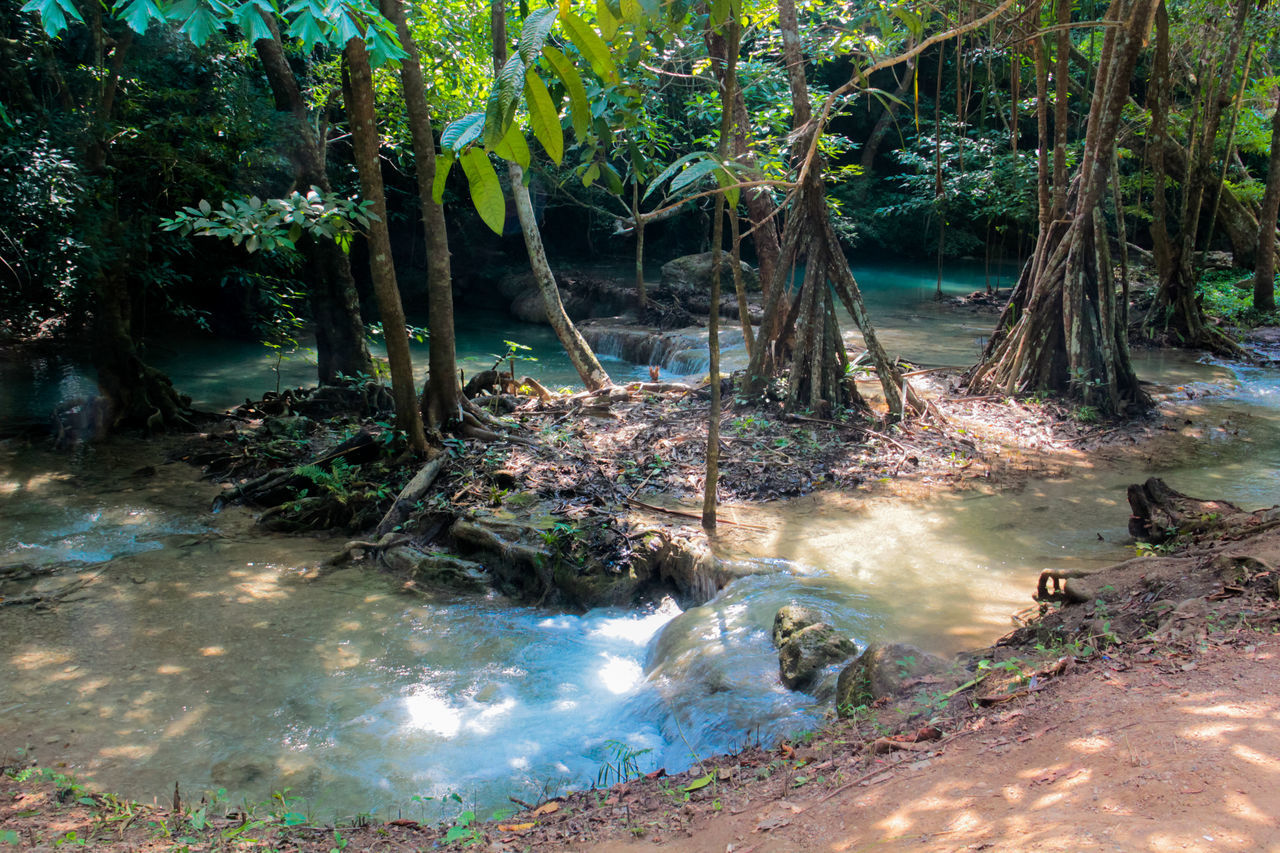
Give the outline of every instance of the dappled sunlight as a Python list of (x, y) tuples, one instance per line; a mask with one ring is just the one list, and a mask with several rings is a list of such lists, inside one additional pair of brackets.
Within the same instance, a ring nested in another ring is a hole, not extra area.
[[(1226, 650), (1215, 653), (1228, 671), (1214, 675), (1205, 663), (1185, 675), (1188, 688), (1171, 687), (1148, 665), (1143, 672), (1112, 671), (1104, 684), (1086, 673), (1064, 687), (1062, 695), (995, 715), (997, 722), (957, 739), (924, 768), (905, 763), (892, 776), (856, 795), (855, 804), (819, 805), (817, 809), (831, 809), (847, 827), (825, 850), (1085, 849), (1238, 851), (1276, 849), (1280, 842), (1280, 814), (1274, 798), (1280, 765), (1280, 698), (1274, 691), (1275, 668), (1259, 668)], [(1082, 737), (1071, 732), (1082, 724), (1092, 732)], [(1267, 639), (1268, 652), (1280, 647), (1280, 639)], [(1231, 684), (1229, 698), (1221, 683)]]

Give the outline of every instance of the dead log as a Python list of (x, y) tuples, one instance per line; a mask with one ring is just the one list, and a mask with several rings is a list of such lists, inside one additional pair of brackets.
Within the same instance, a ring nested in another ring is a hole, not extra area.
[(448, 458), (448, 454), (442, 452), (422, 466), (397, 497), (374, 531), (374, 537), (379, 539), (389, 533), (405, 521), (418, 502), (432, 485), (438, 476)]
[(1224, 526), (1224, 521), (1232, 516), (1248, 515), (1235, 505), (1225, 501), (1202, 500), (1188, 496), (1169, 487), (1162, 479), (1152, 477), (1142, 484), (1129, 485), (1127, 495), (1131, 510), (1129, 533), (1139, 541), (1160, 545), (1180, 535), (1200, 533)]

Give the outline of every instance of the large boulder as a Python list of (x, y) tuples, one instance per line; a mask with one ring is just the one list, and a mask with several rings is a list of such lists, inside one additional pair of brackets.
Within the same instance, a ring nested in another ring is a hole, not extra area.
[(775, 615), (772, 630), (772, 639), (774, 646), (779, 648), (794, 634), (804, 628), (823, 622), (823, 614), (815, 609), (794, 603), (782, 606)]
[(836, 708), (839, 716), (848, 716), (853, 708), (869, 704), (877, 699), (904, 695), (920, 684), (921, 680), (928, 679), (931, 684), (940, 682), (951, 668), (945, 659), (925, 652), (912, 645), (901, 643), (871, 643), (858, 658), (840, 672), (836, 689)]
[[(661, 269), (660, 286), (676, 294), (699, 293), (710, 293), (713, 265), (711, 252), (678, 257), (664, 264)], [(725, 292), (731, 292), (733, 287), (732, 268), (732, 259), (730, 255), (721, 253), (722, 275), (721, 285)], [(748, 291), (760, 290), (759, 274), (745, 262), (741, 262), (744, 285)]]
[(780, 677), (784, 685), (793, 690), (804, 689), (813, 683), (821, 670), (830, 665), (848, 659), (858, 652), (854, 643), (841, 635), (829, 623), (819, 622), (799, 629), (790, 634), (780, 647), (779, 654)]

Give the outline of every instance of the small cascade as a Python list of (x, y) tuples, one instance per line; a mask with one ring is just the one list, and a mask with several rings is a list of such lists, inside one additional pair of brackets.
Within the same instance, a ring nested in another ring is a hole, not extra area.
[[(687, 328), (663, 332), (637, 327), (586, 323), (579, 328), (583, 336), (597, 354), (616, 358), (640, 365), (653, 365), (675, 376), (705, 375), (709, 370), (710, 360), (707, 330), (699, 328)], [(747, 356), (741, 328), (729, 327), (721, 330), (720, 335), (722, 371), (729, 372), (746, 366)]]

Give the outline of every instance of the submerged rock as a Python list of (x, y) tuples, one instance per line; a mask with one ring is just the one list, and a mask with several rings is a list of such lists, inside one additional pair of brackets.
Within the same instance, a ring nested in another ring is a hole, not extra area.
[(801, 689), (813, 683), (819, 672), (827, 666), (847, 659), (857, 653), (857, 648), (851, 640), (840, 635), (833, 626), (823, 621), (799, 629), (790, 634), (782, 644), (779, 651), (780, 676), (784, 685), (791, 689)]
[(843, 669), (837, 682), (836, 697), (837, 714), (847, 717), (853, 708), (869, 704), (877, 699), (901, 695), (917, 685), (921, 679), (931, 678), (935, 683), (952, 668), (945, 659), (925, 652), (912, 645), (901, 643), (871, 643), (858, 659)]

